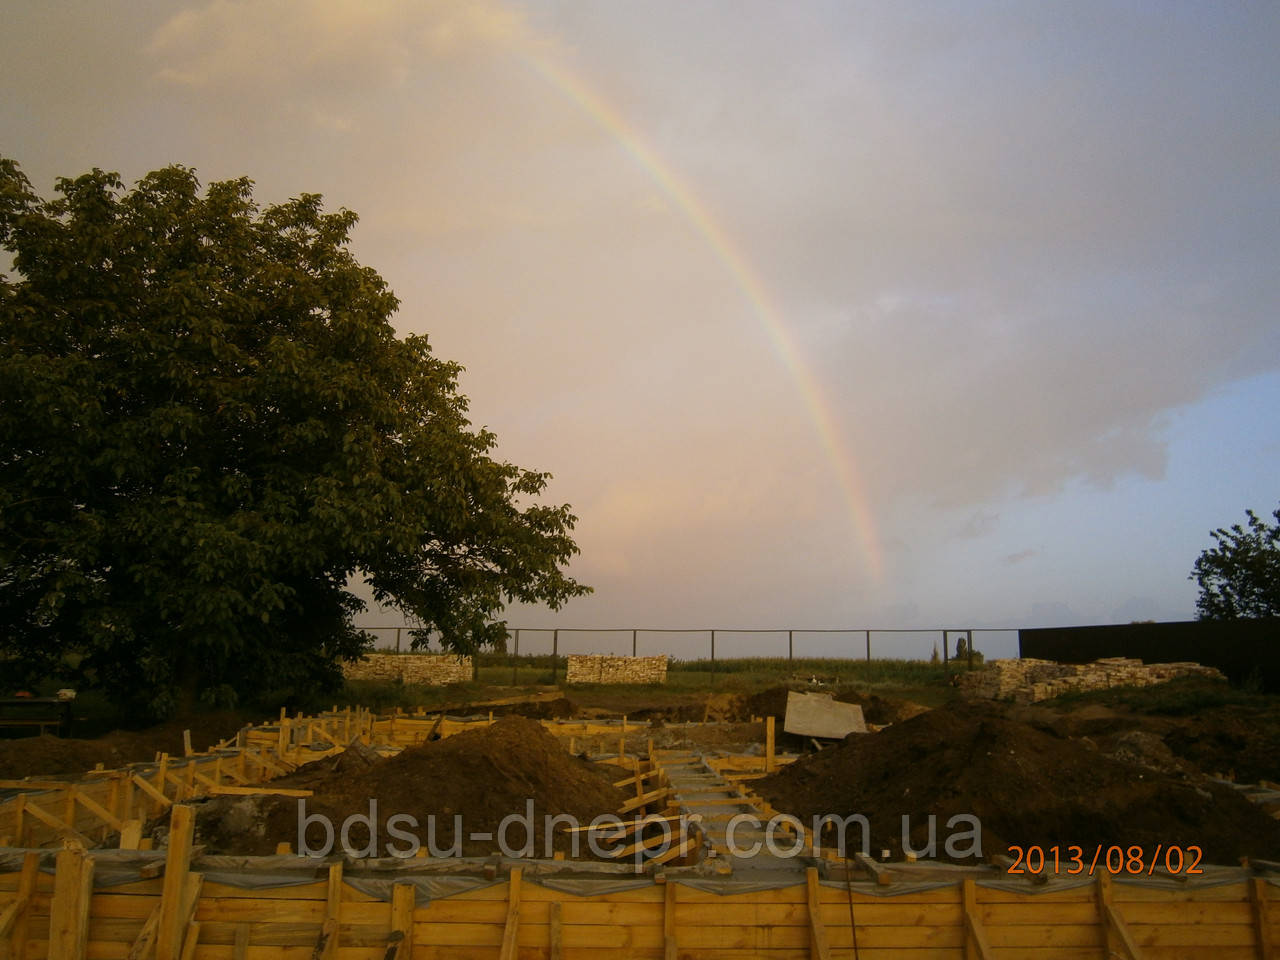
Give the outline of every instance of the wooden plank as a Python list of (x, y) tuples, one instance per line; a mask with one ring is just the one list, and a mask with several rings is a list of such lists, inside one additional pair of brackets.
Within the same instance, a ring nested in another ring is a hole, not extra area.
[(825, 924), (822, 922), (819, 893), (819, 880), (816, 868), (810, 866), (806, 871), (806, 884), (808, 896), (810, 960), (830, 960), (830, 951)]
[(30, 901), (30, 897), (20, 895), (0, 911), (0, 941), (9, 938), (17, 924), (18, 919), (25, 911)]
[(651, 803), (659, 802), (671, 793), (671, 789), (663, 787), (647, 792), (624, 803), (618, 811), (620, 815), (638, 809)]
[(993, 960), (994, 955), (978, 913), (975, 883), (972, 877), (965, 877), (962, 884), (962, 896), (966, 934), (965, 941), (966, 960)]
[(518, 943), (521, 884), (522, 870), (518, 866), (511, 870), (508, 886), (508, 895), (507, 912), (502, 936), (499, 960), (516, 960)]
[(561, 911), (562, 905), (560, 901), (553, 901), (548, 904), (549, 908), (549, 915), (548, 946), (549, 960), (562, 960), (563, 951), (562, 940), (562, 926)]
[(139, 849), (142, 836), (143, 825), (141, 819), (130, 819), (123, 822), (120, 831), (119, 849)]
[(1272, 960), (1276, 955), (1276, 946), (1271, 935), (1271, 926), (1268, 916), (1267, 902), (1268, 898), (1267, 883), (1263, 878), (1250, 878), (1248, 885), (1254, 925), (1258, 960)]
[(87, 942), (89, 912), (92, 890), (94, 863), (80, 847), (70, 846), (57, 853), (54, 890), (50, 906), (48, 960), (84, 960)]
[(195, 812), (192, 806), (184, 804), (173, 804), (171, 811), (169, 836), (161, 898), (161, 913), (158, 924), (156, 943), (156, 960), (180, 960), (182, 941), (185, 932), (184, 903), (193, 844)]
[(314, 796), (314, 791), (307, 789), (299, 789), (264, 786), (246, 786), (217, 785), (208, 787), (207, 793), (212, 796), (247, 796), (268, 795), (299, 798)]
[(413, 918), (416, 900), (416, 888), (410, 884), (395, 884), (393, 888), (391, 918), (392, 938), (394, 942), (394, 958), (388, 957), (388, 960), (413, 960)]
[(234, 936), (232, 954), (232, 960), (247, 960), (250, 936), (250, 926), (246, 923), (236, 924)]

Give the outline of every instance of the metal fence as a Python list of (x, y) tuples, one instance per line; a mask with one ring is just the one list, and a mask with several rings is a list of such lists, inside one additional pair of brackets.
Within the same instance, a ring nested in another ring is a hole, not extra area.
[[(691, 628), (560, 628), (514, 627), (508, 630), (507, 654), (517, 656), (541, 654), (598, 653), (639, 656), (665, 653), (680, 659), (708, 659), (714, 672), (716, 658), (767, 657), (793, 659), (872, 659), (873, 654), (884, 659), (929, 659), (928, 643), (944, 662), (954, 658), (955, 650), (978, 651), (989, 645), (1010, 646), (1009, 655), (1016, 656), (1017, 628), (789, 628), (769, 629)], [(409, 650), (411, 626), (367, 626), (361, 628), (377, 636), (379, 649)], [(905, 646), (912, 645), (914, 655), (905, 655)], [(1004, 644), (994, 644), (997, 636)]]

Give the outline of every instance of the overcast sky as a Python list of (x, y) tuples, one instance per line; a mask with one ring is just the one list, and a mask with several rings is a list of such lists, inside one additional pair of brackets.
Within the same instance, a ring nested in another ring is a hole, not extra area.
[(311, 191), (360, 214), (355, 255), (386, 277), (402, 302), (397, 329), (429, 334), (438, 355), (462, 363), (474, 421), (498, 433), (502, 458), (555, 475), (549, 495), (578, 514), (576, 575), (597, 591), (560, 612), (513, 609), (512, 626), (792, 627), (1043, 626), (1194, 618), (1195, 585), (1186, 578), (1212, 528), (1274, 509), (1280, 499), (1280, 13), (1277, 3), (1060, 3), (426, 2), (9, 0), (0, 39), (0, 152), (18, 161), (40, 191), (98, 165), (131, 180), (172, 161), (195, 167), (204, 181), (249, 175), (264, 203)]

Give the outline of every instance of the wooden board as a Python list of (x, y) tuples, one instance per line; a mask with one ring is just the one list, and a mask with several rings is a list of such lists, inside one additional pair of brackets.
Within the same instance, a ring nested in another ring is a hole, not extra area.
[(867, 733), (861, 705), (836, 702), (829, 694), (817, 694), (789, 691), (784, 722), (784, 731), (802, 736), (841, 739), (851, 733)]

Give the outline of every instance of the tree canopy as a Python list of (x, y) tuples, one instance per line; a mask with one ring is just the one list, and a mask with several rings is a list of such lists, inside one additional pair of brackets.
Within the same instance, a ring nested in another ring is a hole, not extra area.
[(1239, 524), (1210, 532), (1217, 545), (1203, 551), (1195, 563), (1191, 577), (1198, 583), (1201, 592), (1197, 602), (1198, 616), (1202, 619), (1223, 620), (1247, 618), (1280, 617), (1280, 508), (1273, 513), (1276, 524), (1268, 524), (1251, 510), (1246, 510), (1247, 528)]
[(314, 193), (260, 209), (247, 178), (201, 185), (193, 170), (175, 165), (150, 173), (128, 190), (117, 175), (99, 170), (57, 182), (54, 199), (41, 199), (14, 161), (0, 159), (0, 243), (13, 265), (0, 281), (0, 660), (32, 677), (77, 669), (79, 682), (142, 694), (159, 713), (173, 708), (180, 692), (226, 703), (263, 690), (294, 691), (337, 680), (339, 660), (356, 656), (371, 640), (352, 621), (365, 605), (349, 585), (364, 576), (377, 600), (401, 610), (453, 651), (470, 652), (506, 637), (499, 613), (509, 601), (542, 602), (554, 608), (590, 590), (562, 572), (575, 552), (571, 508), (540, 503), (549, 477), (494, 458), (495, 435), (470, 426), (457, 384), (459, 365), (434, 358), (424, 336), (397, 337), (389, 321), (399, 303), (377, 272), (357, 262), (346, 246), (357, 215), (344, 209), (328, 214)]

